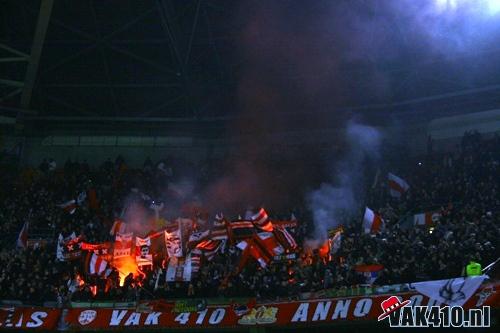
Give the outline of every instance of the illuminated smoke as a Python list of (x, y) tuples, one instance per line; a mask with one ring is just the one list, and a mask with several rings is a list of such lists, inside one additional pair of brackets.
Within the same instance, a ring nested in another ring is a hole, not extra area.
[(363, 203), (363, 198), (365, 178), (365, 171), (368, 169), (375, 169), (375, 163), (379, 159), (381, 135), (379, 131), (373, 127), (359, 124), (352, 121), (348, 123), (345, 136), (347, 144), (348, 150), (344, 158), (337, 163), (331, 175), (333, 183), (325, 183), (321, 184), (320, 188), (309, 193), (307, 197), (308, 208), (313, 212), (314, 230), (314, 239), (324, 240), (327, 236), (327, 231), (332, 228), (344, 222), (343, 218), (353, 214)]

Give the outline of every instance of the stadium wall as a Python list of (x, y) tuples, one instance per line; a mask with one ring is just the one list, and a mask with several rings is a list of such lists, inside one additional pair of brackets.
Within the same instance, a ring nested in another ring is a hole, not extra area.
[[(29, 165), (37, 165), (45, 158), (53, 158), (60, 164), (69, 159), (81, 161), (85, 160), (92, 165), (100, 164), (107, 159), (122, 155), (131, 166), (140, 166), (148, 156), (155, 162), (170, 155), (195, 163), (208, 157), (222, 157), (227, 152), (233, 152), (238, 149), (238, 140), (232, 140), (229, 144), (228, 140), (185, 136), (117, 135), (84, 135), (58, 134), (54, 135), (15, 137), (5, 134), (2, 139), (2, 151), (17, 152), (17, 146), (22, 145), (21, 156), (21, 163)], [(492, 135), (500, 132), (500, 109), (435, 119), (428, 122), (406, 124), (402, 121), (394, 122), (391, 126), (379, 127), (385, 134), (385, 138), (390, 145), (410, 147), (411, 154), (420, 154), (425, 153), (427, 146), (427, 137), (432, 136), (435, 150), (445, 150), (454, 148), (458, 144), (465, 131), (477, 130), (484, 135)], [(271, 133), (269, 142), (281, 153), (286, 152), (292, 152), (302, 145), (315, 145), (331, 151), (333, 144), (342, 132), (337, 129), (325, 129), (314, 131), (299, 131), (276, 133)]]

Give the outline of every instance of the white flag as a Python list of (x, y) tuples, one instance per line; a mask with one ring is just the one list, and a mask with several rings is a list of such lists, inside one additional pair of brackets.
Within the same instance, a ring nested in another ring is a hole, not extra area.
[(451, 306), (462, 306), (476, 291), (487, 277), (487, 275), (483, 275), (479, 276), (474, 276), (463, 278), (463, 277), (444, 280), (428, 281), (424, 282), (412, 283), (410, 286), (416, 289), (420, 293), (441, 303), (447, 304)]

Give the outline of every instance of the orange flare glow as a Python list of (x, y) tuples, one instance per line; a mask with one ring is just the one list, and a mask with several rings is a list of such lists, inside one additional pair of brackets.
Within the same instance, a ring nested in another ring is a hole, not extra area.
[(118, 259), (113, 262), (113, 266), (118, 270), (120, 279), (120, 286), (123, 286), (126, 277), (131, 273), (133, 273), (134, 277), (137, 277), (140, 273), (137, 265), (133, 257), (124, 257), (119, 259)]

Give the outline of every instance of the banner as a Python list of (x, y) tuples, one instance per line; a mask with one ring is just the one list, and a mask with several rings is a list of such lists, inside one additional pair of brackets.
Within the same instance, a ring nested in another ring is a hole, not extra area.
[[(83, 331), (124, 330), (178, 329), (223, 328), (236, 328), (243, 329), (256, 326), (292, 327), (296, 326), (311, 327), (316, 324), (332, 324), (339, 322), (362, 320), (374, 320), (384, 313), (381, 304), (391, 296), (397, 296), (403, 301), (410, 300), (410, 306), (419, 306), (444, 305), (440, 301), (412, 291), (377, 295), (368, 295), (352, 297), (340, 297), (288, 302), (239, 305), (238, 304), (208, 305), (202, 301), (180, 301), (173, 303), (161, 301), (145, 302), (132, 309), (100, 308), (73, 308), (64, 310), (49, 308), (5, 307), (0, 309), (0, 331), (19, 331), (42, 330), (46, 331), (65, 330)], [(491, 282), (481, 285), (463, 305), (464, 309), (477, 308), (484, 306), (500, 308), (500, 282)]]
[(165, 244), (167, 251), (168, 256), (171, 257), (182, 257), (183, 255), (183, 247), (181, 229), (179, 228), (170, 232), (166, 231), (165, 232)]
[[(71, 330), (143, 329), (191, 329), (212, 327), (217, 328), (242, 328), (256, 326), (291, 326), (333, 323), (348, 320), (376, 320), (383, 312), (380, 304), (390, 296), (395, 295), (411, 302), (411, 306), (440, 305), (439, 302), (424, 295), (413, 292), (406, 292), (393, 294), (334, 298), (294, 302), (257, 304), (252, 307), (244, 307), (233, 305), (207, 306), (206, 308), (186, 307), (186, 312), (177, 312), (173, 311), (174, 304), (165, 303), (161, 311), (139, 312), (134, 309), (70, 309), (65, 320)], [(475, 293), (464, 305), (465, 308), (473, 308), (488, 305), (494, 307), (500, 307), (500, 299), (499, 295), (500, 283), (486, 285)]]
[(126, 257), (131, 255), (132, 245), (133, 233), (122, 234), (118, 233), (117, 232), (115, 239), (113, 253), (114, 258), (116, 259), (117, 258)]
[(153, 258), (151, 250), (151, 241), (149, 237), (143, 239), (143, 238), (136, 237), (135, 250), (136, 258), (136, 262), (138, 266), (152, 265), (153, 263)]
[(0, 330), (10, 330), (8, 329), (17, 330), (54, 330), (60, 317), (61, 311), (60, 309), (41, 308), (24, 308), (0, 308)]

